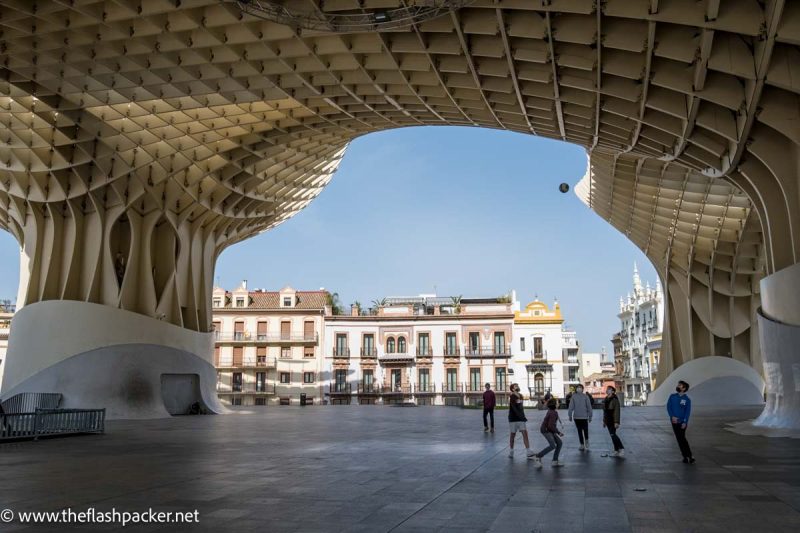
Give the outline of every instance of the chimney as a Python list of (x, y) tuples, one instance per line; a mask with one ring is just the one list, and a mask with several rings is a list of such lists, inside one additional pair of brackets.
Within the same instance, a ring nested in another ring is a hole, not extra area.
[(351, 316), (357, 317), (358, 315), (359, 317), (359, 311), (358, 307), (354, 304), (352, 304), (351, 307)]

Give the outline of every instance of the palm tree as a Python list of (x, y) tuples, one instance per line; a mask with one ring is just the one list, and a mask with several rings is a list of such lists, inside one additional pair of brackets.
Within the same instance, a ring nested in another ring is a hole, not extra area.
[(338, 293), (334, 292), (335, 293), (327, 293), (327, 303), (331, 308), (332, 314), (337, 315), (342, 314), (342, 311), (340, 299)]

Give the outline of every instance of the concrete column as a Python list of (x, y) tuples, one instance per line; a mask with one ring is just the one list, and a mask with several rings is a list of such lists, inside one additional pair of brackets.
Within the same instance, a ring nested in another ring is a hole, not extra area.
[(767, 391), (766, 406), (760, 417), (753, 424), (757, 426), (777, 428), (800, 429), (800, 262), (764, 278), (761, 282), (762, 307), (758, 315), (760, 344)]
[(213, 342), (212, 333), (200, 333), (136, 313), (94, 303), (54, 300), (27, 305), (17, 312), (13, 319), (2, 389), (4, 399), (21, 392), (56, 392), (64, 395), (62, 406), (66, 408), (107, 408), (107, 418), (136, 419), (167, 417), (171, 414), (184, 414), (192, 403), (197, 402), (211, 412), (223, 412), (215, 393), (216, 373), (211, 361)]

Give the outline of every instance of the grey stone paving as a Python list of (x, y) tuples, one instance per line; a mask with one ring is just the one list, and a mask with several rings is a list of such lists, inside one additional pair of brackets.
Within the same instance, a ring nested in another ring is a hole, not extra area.
[[(120, 531), (411, 532), (448, 531), (537, 532), (800, 531), (800, 440), (737, 435), (724, 430), (725, 423), (755, 417), (758, 409), (695, 409), (689, 435), (698, 463), (684, 466), (662, 408), (624, 408), (620, 433), (629, 455), (623, 460), (602, 456), (611, 444), (597, 416), (592, 424), (593, 450), (581, 453), (572, 426), (567, 424), (563, 469), (537, 468), (518, 451), (513, 461), (506, 456), (508, 439), (505, 412), (499, 411), (497, 433), (483, 434), (480, 411), (440, 407), (320, 406), (252, 408), (225, 416), (186, 417), (144, 422), (109, 422), (106, 435), (0, 445), (0, 509), (25, 510), (85, 509), (139, 511), (152, 507), (158, 510), (199, 511), (200, 525), (115, 526)], [(55, 526), (32, 526), (0, 523), (0, 531), (55, 531)], [(115, 529), (106, 525), (60, 526), (57, 531)], [(537, 430), (542, 412), (529, 412), (529, 427)], [(532, 430), (533, 448), (543, 448), (544, 439)]]

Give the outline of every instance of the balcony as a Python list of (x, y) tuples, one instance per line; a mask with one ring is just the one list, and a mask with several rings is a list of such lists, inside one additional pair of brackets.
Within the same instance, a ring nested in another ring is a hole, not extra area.
[(266, 334), (255, 334), (247, 332), (222, 332), (214, 331), (214, 338), (215, 342), (221, 344), (247, 344), (293, 344), (291, 343), (314, 345), (318, 344), (318, 333), (309, 334), (294, 332), (296, 333)]
[(494, 345), (490, 346), (470, 346), (465, 349), (465, 357), (469, 359), (472, 358), (507, 358), (511, 357), (511, 349), (510, 345)]
[(577, 366), (579, 365), (579, 361), (577, 356), (567, 356), (566, 359), (565, 364), (569, 366)]
[(350, 395), (352, 392), (352, 383), (335, 383), (329, 386), (329, 395)]
[(509, 387), (511, 381), (505, 380), (507, 381), (503, 381), (491, 383), (492, 391), (496, 394), (504, 395), (506, 394), (510, 394)]
[(418, 347), (416, 351), (416, 356), (419, 358), (431, 358), (433, 355), (432, 351), (430, 347), (426, 347), (422, 348)]
[(464, 385), (460, 383), (442, 383), (442, 394), (462, 394), (464, 391)]
[(216, 392), (220, 395), (241, 395), (245, 394), (266, 395), (274, 395), (276, 390), (276, 384), (266, 384), (260, 385), (256, 383), (246, 383), (235, 385), (228, 383), (218, 382), (216, 386)]
[(415, 385), (414, 390), (414, 394), (436, 394), (435, 385), (432, 383), (423, 383)]
[(539, 352), (531, 350), (531, 357), (532, 361), (545, 361), (547, 358), (547, 353), (545, 352)]
[(333, 348), (332, 355), (333, 359), (350, 359), (350, 348)]
[(485, 384), (483, 383), (470, 383), (466, 384), (466, 392), (469, 393), (483, 393), (485, 389)]
[(363, 359), (376, 359), (377, 357), (377, 349), (375, 348), (366, 348), (362, 347), (360, 350), (360, 357)]
[(384, 353), (379, 356), (379, 360), (384, 361), (389, 361), (408, 362), (413, 361), (414, 355), (406, 351), (401, 353), (396, 352), (392, 353)]
[(373, 383), (357, 383), (357, 393), (361, 395), (376, 395), (380, 393), (380, 385)]
[(406, 394), (409, 395), (411, 394), (411, 386), (406, 384), (400, 384), (402, 385), (394, 384), (387, 384), (382, 387), (381, 394), (385, 396), (388, 395)]
[(460, 348), (456, 347), (449, 346), (445, 346), (443, 349), (443, 353), (445, 357), (460, 357)]
[(228, 363), (219, 363), (216, 368), (220, 370), (227, 369), (248, 369), (271, 368), (276, 368), (276, 357), (267, 357), (265, 358), (260, 358), (255, 361), (235, 361)]

